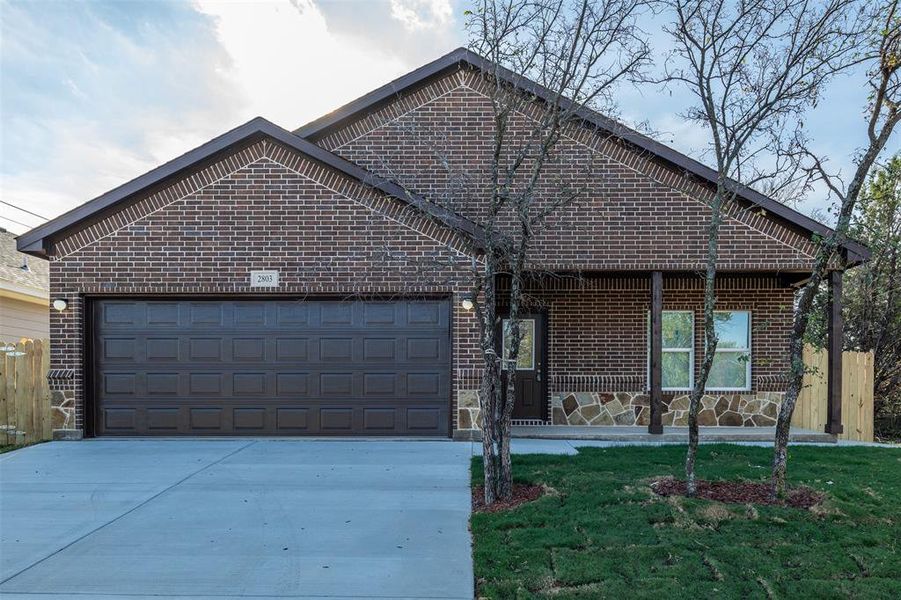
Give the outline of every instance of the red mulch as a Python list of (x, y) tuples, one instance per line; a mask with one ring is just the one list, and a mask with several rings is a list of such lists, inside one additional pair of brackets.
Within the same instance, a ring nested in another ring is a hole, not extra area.
[(508, 500), (498, 501), (491, 505), (486, 506), (484, 502), (484, 490), (483, 486), (474, 486), (472, 489), (472, 511), (476, 513), (493, 513), (514, 508), (519, 506), (524, 503), (536, 500), (544, 494), (544, 488), (539, 485), (534, 485), (518, 484), (514, 483), (512, 497)]
[[(788, 490), (785, 498), (773, 500), (770, 493), (771, 489), (769, 483), (758, 483), (727, 481), (712, 481), (698, 480), (696, 497), (725, 503), (744, 504), (779, 505), (802, 509), (808, 509), (820, 503), (826, 497), (823, 493), (804, 486), (798, 487)], [(660, 496), (670, 496), (675, 495), (686, 496), (686, 481), (669, 478), (665, 478), (651, 484), (651, 489)]]

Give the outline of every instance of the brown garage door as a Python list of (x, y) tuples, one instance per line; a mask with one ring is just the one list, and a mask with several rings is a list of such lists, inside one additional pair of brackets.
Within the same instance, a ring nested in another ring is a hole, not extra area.
[(107, 435), (449, 435), (450, 372), (449, 304), (445, 301), (421, 300), (385, 301), (201, 300), (140, 300), (112, 299), (93, 302), (95, 434)]

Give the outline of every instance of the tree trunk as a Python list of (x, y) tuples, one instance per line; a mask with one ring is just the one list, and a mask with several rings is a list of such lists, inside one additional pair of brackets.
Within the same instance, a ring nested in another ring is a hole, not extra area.
[(716, 304), (715, 281), (718, 252), (718, 241), (724, 192), (720, 189), (713, 201), (711, 218), (708, 228), (708, 248), (704, 294), (704, 309), (705, 353), (698, 379), (695, 383), (690, 396), (688, 419), (689, 438), (685, 466), (687, 485), (687, 495), (691, 497), (696, 494), (696, 480), (695, 465), (699, 440), (698, 417), (699, 408), (711, 367), (713, 362), (718, 341), (715, 328), (714, 313)]
[(501, 409), (501, 417), (497, 427), (501, 430), (500, 464), (498, 486), (498, 491), (500, 499), (508, 499), (512, 497), (513, 484), (511, 446), (512, 432), (512, 415), (515, 402), (516, 386), (516, 367), (521, 337), (520, 321), (521, 281), (519, 276), (520, 270), (515, 269), (511, 280), (509, 314), (509, 356), (501, 356), (505, 363), (507, 376), (505, 392)]
[(792, 339), (790, 346), (790, 374), (786, 391), (777, 420), (774, 445), (774, 453), (772, 473), (772, 497), (777, 498), (784, 496), (787, 464), (787, 446), (789, 441), (790, 425), (794, 409), (803, 384), (804, 367), (803, 360), (803, 338)]
[(809, 282), (801, 291), (794, 317), (789, 347), (789, 376), (784, 397), (777, 419), (774, 443), (774, 452), (771, 481), (771, 494), (775, 499), (784, 495), (787, 464), (787, 447), (789, 439), (790, 427), (794, 409), (803, 385), (803, 378), (806, 369), (803, 360), (804, 335), (806, 331), (813, 302), (822, 280), (822, 272), (819, 263), (827, 264), (828, 260), (820, 257)]
[(484, 498), (486, 505), (492, 504), (499, 498), (498, 473), (498, 457), (499, 453), (497, 425), (498, 400), (500, 388), (500, 376), (496, 351), (497, 346), (496, 329), (496, 290), (494, 278), (494, 266), (491, 259), (487, 259), (485, 267), (484, 288), (484, 300), (479, 321), (482, 355), (484, 360), (482, 380), (480, 386), (481, 419), (483, 454)]

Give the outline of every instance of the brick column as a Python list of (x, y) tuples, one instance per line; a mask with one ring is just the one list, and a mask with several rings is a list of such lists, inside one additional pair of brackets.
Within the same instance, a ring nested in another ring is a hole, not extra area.
[(829, 276), (829, 285), (830, 291), (828, 313), (828, 381), (827, 404), (827, 420), (825, 432), (837, 435), (843, 432), (842, 415), (842, 361), (843, 339), (842, 300), (842, 271), (830, 271)]
[(654, 271), (651, 275), (651, 304), (650, 361), (650, 419), (648, 430), (650, 434), (663, 434), (663, 429), (661, 421), (662, 415), (662, 325), (663, 289), (662, 272)]

